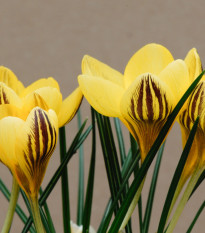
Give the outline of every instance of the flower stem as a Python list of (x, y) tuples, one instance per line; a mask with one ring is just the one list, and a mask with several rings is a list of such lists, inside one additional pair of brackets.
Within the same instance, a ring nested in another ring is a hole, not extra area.
[(37, 233), (45, 233), (45, 232), (41, 219), (39, 208), (38, 202), (38, 198), (36, 194), (35, 196), (29, 196), (28, 199), (30, 204), (33, 220), (36, 230)]
[(129, 208), (123, 221), (120, 227), (120, 230), (123, 230), (127, 224), (137, 204), (140, 197), (141, 193), (145, 180), (144, 178), (138, 189), (135, 195)]
[(18, 198), (19, 190), (19, 186), (15, 178), (13, 177), (12, 185), (12, 189), (10, 199), (8, 211), (6, 217), (1, 233), (8, 233), (11, 227), (12, 222), (15, 210), (16, 205)]
[(204, 167), (200, 168), (197, 168), (191, 177), (184, 193), (181, 199), (173, 216), (166, 232), (167, 233), (172, 233), (175, 227), (182, 212), (194, 188), (196, 183), (197, 183), (198, 179), (203, 171), (204, 169)]

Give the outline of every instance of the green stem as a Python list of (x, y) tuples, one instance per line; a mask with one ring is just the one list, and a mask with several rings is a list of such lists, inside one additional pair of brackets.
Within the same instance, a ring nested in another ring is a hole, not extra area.
[(37, 233), (46, 233), (43, 226), (41, 219), (39, 208), (38, 202), (38, 198), (36, 194), (35, 196), (29, 196), (28, 199), (30, 204), (33, 220), (36, 230)]
[(127, 224), (137, 204), (140, 197), (141, 193), (145, 180), (144, 178), (138, 189), (135, 195), (129, 208), (123, 221), (120, 227), (120, 230), (123, 230)]
[(167, 222), (169, 218), (173, 208), (178, 198), (181, 191), (184, 186), (185, 182), (185, 180), (181, 180), (181, 178), (178, 183), (177, 187), (175, 191), (173, 199), (171, 204), (170, 207), (167, 217), (167, 221), (166, 219)]
[(16, 204), (18, 199), (19, 190), (19, 186), (15, 178), (13, 177), (12, 189), (10, 199), (8, 211), (6, 217), (1, 233), (8, 233), (11, 227), (12, 222), (14, 213), (15, 211)]
[(204, 170), (204, 166), (203, 168), (197, 168), (191, 177), (184, 193), (180, 201), (174, 214), (166, 232), (167, 233), (172, 233), (175, 227), (182, 212), (186, 204), (189, 199), (190, 195), (192, 192), (194, 188), (196, 183), (197, 183), (198, 179), (203, 171)]

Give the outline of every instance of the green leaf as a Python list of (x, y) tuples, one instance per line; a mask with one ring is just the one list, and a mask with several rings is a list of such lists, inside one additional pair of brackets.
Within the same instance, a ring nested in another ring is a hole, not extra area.
[[(49, 228), (52, 233), (55, 233), (56, 232), (54, 226), (50, 213), (47, 203), (45, 202), (43, 206), (46, 216), (48, 222)], [(41, 187), (40, 190), (40, 196), (43, 192), (42, 188)]]
[[(69, 194), (69, 190), (68, 175), (67, 166), (63, 169), (61, 177), (61, 191), (62, 201), (63, 219), (64, 233), (71, 233), (70, 220), (70, 207)], [(63, 160), (66, 156), (66, 137), (65, 126), (64, 126), (59, 129), (60, 153), (60, 161), (62, 162)]]
[(204, 201), (197, 212), (193, 220), (186, 233), (191, 233), (192, 230), (194, 226), (200, 215), (205, 207), (205, 201)]
[(91, 107), (92, 123), (93, 127), (92, 136), (92, 146), (91, 159), (89, 173), (87, 188), (86, 195), (84, 211), (83, 216), (83, 233), (89, 232), (90, 221), (92, 205), (93, 194), (94, 182), (95, 169), (96, 151), (96, 139), (95, 120), (95, 114), (93, 109)]
[[(78, 191), (78, 197), (77, 214), (77, 225), (81, 226), (83, 221), (83, 217), (84, 199), (84, 157), (83, 148), (83, 144), (82, 144), (79, 149), (79, 174)], [(78, 123), (79, 130), (82, 125), (81, 116), (80, 108), (77, 113)]]
[(197, 117), (197, 119), (193, 126), (189, 136), (187, 142), (185, 146), (178, 164), (171, 182), (167, 196), (165, 202), (162, 212), (158, 228), (157, 232), (160, 233), (162, 233), (164, 230), (167, 219), (172, 201), (174, 196), (175, 191), (177, 187), (178, 183), (180, 179), (181, 174), (185, 165), (187, 158), (191, 148), (194, 138), (196, 132), (199, 119)]
[(152, 179), (148, 196), (147, 204), (146, 206), (144, 219), (143, 223), (143, 227), (144, 233), (147, 233), (149, 229), (151, 215), (153, 204), (154, 198), (156, 187), (159, 171), (162, 157), (164, 149), (164, 147), (165, 143), (164, 142), (162, 146), (161, 146), (159, 151), (158, 154), (154, 170), (152, 177)]
[[(106, 170), (108, 181), (109, 186), (112, 200), (114, 200), (114, 199), (117, 194), (116, 186), (115, 181), (113, 175), (112, 159), (110, 162), (111, 157), (110, 152), (110, 147), (106, 144), (110, 142), (106, 139), (107, 135), (106, 131), (105, 130), (104, 118), (99, 113), (95, 112), (95, 113), (97, 120), (98, 127), (100, 138), (101, 145), (103, 153)], [(119, 208), (118, 202), (115, 207), (115, 213), (117, 213), (117, 211)]]
[(121, 165), (123, 165), (126, 158), (126, 155), (124, 141), (122, 131), (119, 119), (118, 118), (114, 118), (114, 123), (116, 131), (118, 141), (119, 151), (120, 151)]
[[(137, 176), (132, 183), (132, 184), (121, 207), (116, 216), (110, 228), (109, 233), (115, 233), (119, 231), (120, 225), (122, 222), (136, 193), (148, 170), (161, 144), (162, 143), (175, 119), (181, 108), (195, 87), (202, 77), (204, 73), (204, 70), (194, 81), (182, 97), (168, 118), (168, 119), (163, 127), (156, 140), (152, 147), (148, 153), (141, 167), (138, 172)], [(112, 207), (108, 217), (107, 216), (109, 222), (110, 220), (113, 209)], [(117, 198), (113, 203), (113, 206), (115, 206), (115, 202), (117, 202)], [(110, 224), (108, 223), (107, 222), (106, 227)], [(104, 232), (107, 230), (106, 228)]]
[(205, 178), (205, 170), (204, 170), (198, 180), (189, 198), (193, 195), (193, 194), (203, 181)]

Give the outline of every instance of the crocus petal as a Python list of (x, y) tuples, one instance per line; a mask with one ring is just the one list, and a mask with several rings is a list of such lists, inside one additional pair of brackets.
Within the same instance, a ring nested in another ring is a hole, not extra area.
[(0, 149), (0, 160), (10, 169), (12, 169), (15, 157), (15, 151), (16, 137), (17, 133), (21, 130), (24, 123), (24, 122), (22, 119), (15, 117), (8, 116), (0, 120), (0, 142), (1, 140)]
[(21, 94), (22, 97), (28, 95), (30, 93), (35, 91), (40, 88), (45, 87), (51, 87), (56, 88), (59, 92), (60, 90), (60, 89), (57, 81), (51, 77), (47, 78), (43, 78), (38, 80), (34, 82), (26, 88), (25, 89)]
[(190, 97), (190, 100), (188, 104), (188, 112), (189, 116), (194, 123), (199, 115), (200, 116), (199, 121), (199, 125), (202, 130), (205, 131), (205, 97), (204, 93), (205, 89), (205, 81), (201, 81), (197, 86)]
[(129, 129), (134, 137), (138, 142), (141, 151), (142, 161), (143, 161), (147, 153), (151, 147), (154, 141), (158, 135), (165, 121), (169, 115), (173, 108), (174, 100), (173, 94), (167, 85), (156, 76), (148, 73), (149, 74), (144, 74), (138, 77), (126, 91), (122, 97), (121, 106), (121, 112), (124, 119), (129, 125)]
[[(196, 167), (197, 163), (199, 159), (198, 156), (199, 150), (198, 150), (199, 148), (197, 144), (199, 143), (197, 135), (197, 133), (196, 133), (192, 146), (187, 159), (181, 178), (183, 183), (186, 182), (186, 181), (193, 172)], [(193, 123), (190, 118), (188, 113), (187, 109), (180, 114), (179, 119), (180, 126), (182, 135), (182, 141), (183, 149), (185, 145), (189, 136), (191, 130), (193, 126)]]
[(49, 159), (56, 145), (57, 138), (58, 132), (58, 122), (57, 117), (54, 111), (50, 110), (47, 112), (37, 107), (32, 110), (29, 115), (24, 125), (17, 135), (16, 146), (16, 160), (14, 160), (14, 165), (12, 171), (21, 187), (29, 196), (37, 195), (44, 176)]
[(13, 89), (12, 89), (2, 82), (0, 82), (0, 105), (3, 104), (12, 104), (18, 106), (16, 107), (20, 107), (22, 106), (22, 102), (20, 98)]
[(14, 73), (9, 69), (3, 66), (0, 66), (0, 82), (2, 82), (6, 84), (6, 85), (12, 89), (18, 94), (20, 94), (24, 89), (24, 85), (19, 81)]
[(157, 75), (171, 62), (173, 61), (173, 58), (170, 52), (164, 47), (158, 44), (151, 43), (143, 47), (134, 54), (129, 61), (125, 69), (124, 76), (124, 81), (127, 88), (134, 80), (137, 77), (141, 74), (146, 73), (151, 73)]
[(124, 89), (118, 85), (114, 83), (104, 79), (97, 77), (85, 75), (80, 75), (78, 78), (79, 83), (81, 90), (86, 98), (93, 108), (99, 112), (100, 113), (107, 116), (117, 117), (121, 116), (120, 109), (120, 101), (122, 96), (124, 92)]
[(123, 75), (119, 72), (118, 71), (113, 69), (107, 65), (101, 62), (94, 58), (87, 55), (86, 54), (83, 58), (82, 63), (82, 73), (86, 75), (88, 75), (100, 77), (106, 80), (108, 80), (117, 84), (121, 86), (123, 86)]
[(193, 82), (195, 78), (197, 78), (202, 71), (202, 66), (201, 61), (196, 49), (194, 48), (192, 49), (188, 52), (188, 53), (185, 58), (185, 62), (188, 68), (189, 72), (189, 80), (191, 84)]
[(4, 105), (0, 105), (0, 119), (4, 118), (8, 116), (18, 117), (19, 118), (25, 120), (27, 118), (28, 114), (26, 114), (23, 110), (22, 112), (22, 108), (19, 108), (14, 105), (10, 104), (2, 104)]
[(22, 108), (24, 112), (28, 115), (28, 114), (33, 108), (38, 107), (42, 108), (43, 110), (48, 111), (49, 109), (48, 105), (46, 103), (42, 97), (37, 93), (35, 92), (33, 92), (29, 94), (24, 98), (23, 99), (23, 106)]
[(175, 105), (176, 105), (189, 86), (190, 85), (189, 78), (188, 68), (183, 60), (175, 60), (166, 67), (158, 76), (160, 79), (166, 83), (174, 94), (175, 98)]
[(61, 108), (62, 102), (62, 95), (57, 88), (49, 87), (43, 87), (38, 89), (34, 92), (36, 93), (41, 96), (41, 97), (45, 102), (49, 109), (53, 109), (56, 112), (57, 116)]
[(78, 87), (64, 100), (61, 106), (61, 108), (58, 117), (59, 128), (63, 126), (72, 120), (72, 119), (75, 115), (81, 103), (83, 96), (81, 91), (79, 87)]

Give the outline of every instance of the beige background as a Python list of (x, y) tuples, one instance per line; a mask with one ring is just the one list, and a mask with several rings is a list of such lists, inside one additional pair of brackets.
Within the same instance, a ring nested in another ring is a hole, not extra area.
[[(77, 86), (77, 77), (80, 72), (81, 60), (84, 54), (89, 54), (117, 69), (122, 72), (130, 56), (142, 46), (151, 42), (161, 43), (169, 49), (175, 58), (184, 58), (189, 49), (196, 46), (204, 65), (205, 61), (205, 37), (204, 33), (205, 25), (205, 0), (157, 0), (153, 1), (129, 0), (83, 0), (47, 0), (41, 1), (25, 0), (1, 1), (0, 14), (0, 63), (12, 69), (26, 86), (38, 78), (52, 76), (59, 81), (64, 98)], [(150, 232), (155, 232), (169, 183), (182, 149), (179, 128), (176, 124), (169, 135), (161, 168), (151, 225)], [(106, 204), (109, 193), (104, 166), (100, 149), (100, 144), (98, 144), (93, 212), (91, 221), (93, 226), (97, 228)], [(198, 208), (204, 199), (205, 185), (203, 184), (186, 207), (174, 233), (184, 233)], [(63, 232), (61, 215), (60, 182), (59, 182), (49, 198), (48, 202), (57, 232)], [(72, 219), (76, 221), (76, 202), (78, 173), (77, 172), (77, 155), (69, 165), (71, 212)], [(59, 164), (58, 146), (56, 152), (51, 159), (43, 185), (45, 186)], [(0, 192), (0, 230), (3, 222), (8, 203)], [(11, 187), (11, 175), (4, 166), (0, 164), (0, 177)], [(197, 233), (204, 233), (205, 217), (204, 211), (192, 232)], [(76, 131), (77, 124), (75, 119), (67, 127), (68, 145)], [(21, 232), (23, 226), (17, 215), (15, 215), (11, 233)], [(90, 146), (89, 141), (85, 147), (86, 176), (90, 157)], [(90, 117), (89, 106), (84, 99), (82, 108), (83, 112), (83, 118)], [(139, 232), (136, 215), (133, 219), (133, 228), (135, 233)], [(147, 194), (147, 183), (142, 195)]]

